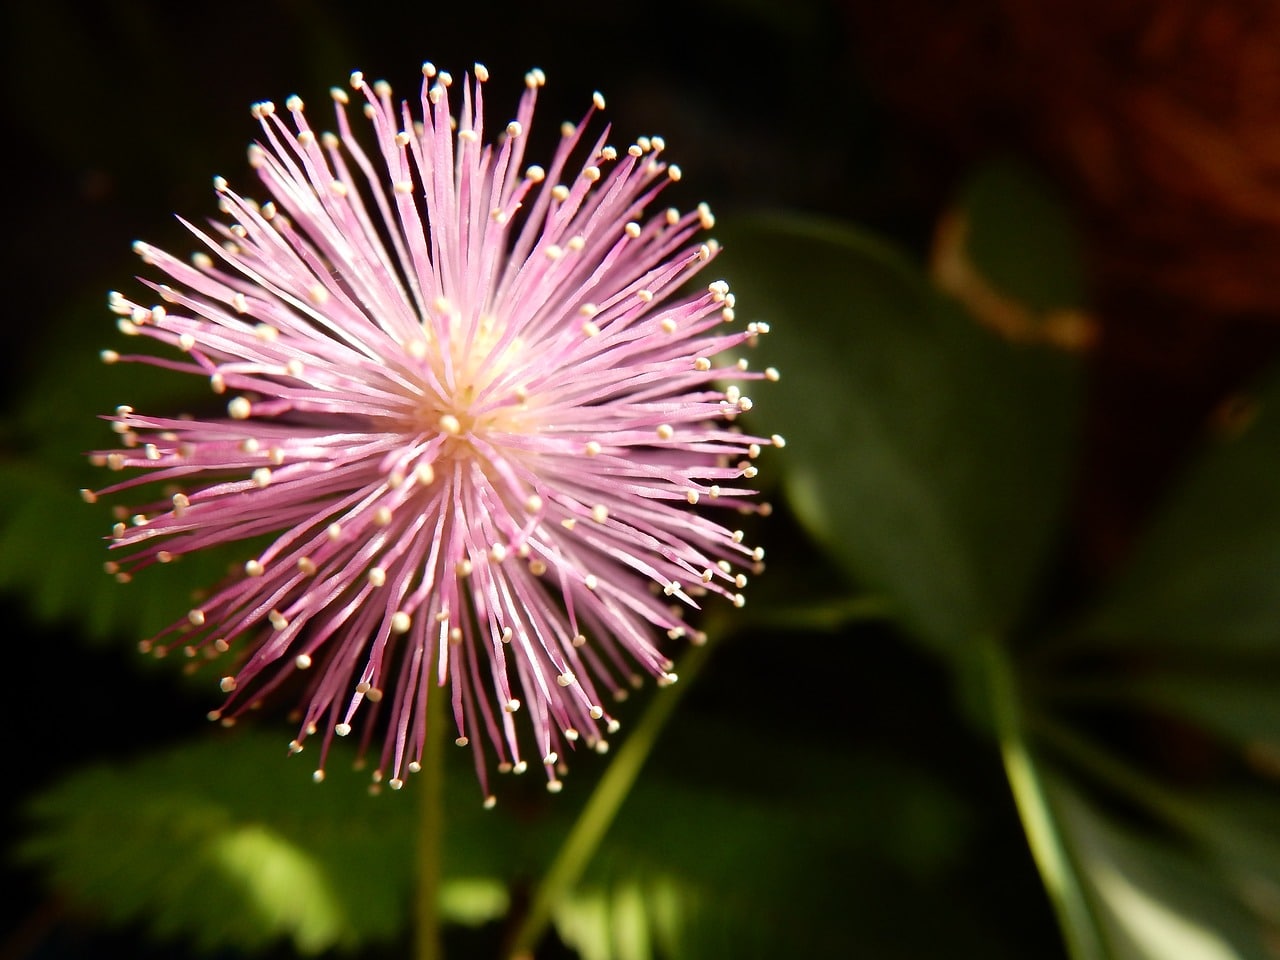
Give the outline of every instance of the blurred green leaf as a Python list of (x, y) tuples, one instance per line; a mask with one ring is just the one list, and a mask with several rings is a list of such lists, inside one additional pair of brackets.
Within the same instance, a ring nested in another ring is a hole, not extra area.
[[(279, 739), (240, 729), (213, 735), (123, 767), (102, 766), (83, 770), (37, 798), (30, 809), (35, 827), (22, 850), (63, 896), (116, 922), (140, 922), (162, 939), (181, 938), (201, 948), (257, 949), (285, 937), (306, 954), (387, 941), (403, 930), (412, 878), (413, 780), (403, 792), (367, 797), (367, 777), (349, 770), (349, 752), (335, 752), (324, 785), (312, 784), (305, 758), (288, 759)], [(822, 766), (822, 753), (801, 744), (786, 756), (766, 742), (753, 740), (752, 747), (772, 751), (775, 781), (744, 792), (660, 775), (642, 779), (582, 886), (560, 905), (554, 917), (563, 935), (592, 957), (664, 957), (765, 956), (792, 949), (813, 955), (842, 955), (850, 946), (885, 943), (884, 957), (909, 955), (905, 941), (927, 950), (937, 931), (901, 932), (918, 902), (914, 895), (963, 864), (971, 830), (966, 809), (936, 776), (898, 761), (867, 755), (846, 766)], [(463, 755), (447, 780), (444, 916), (452, 923), (493, 922), (509, 909), (512, 888), (543, 870), (574, 813), (572, 784), (560, 798), (548, 798), (535, 782), (505, 779), (499, 809), (486, 812)], [(945, 921), (950, 942), (988, 943), (989, 935), (957, 905)], [(742, 748), (741, 730), (696, 726), (699, 750)], [(855, 894), (864, 905), (836, 923)]]
[(594, 887), (578, 891), (555, 910), (554, 921), (560, 937), (580, 954), (583, 960), (650, 960), (654, 957), (676, 957), (690, 954), (681, 947), (689, 938), (682, 928), (705, 907), (696, 888), (681, 889), (674, 877), (660, 876), (651, 878), (621, 877), (610, 887)]
[(1168, 500), (1098, 612), (1079, 631), (1086, 640), (1100, 640), (1115, 648), (1156, 648), (1168, 656), (1171, 647), (1202, 652), (1219, 661), (1224, 655), (1247, 653), (1266, 657), (1274, 670), (1280, 661), (1280, 499), (1275, 493), (1275, 478), (1280, 468), (1280, 370), (1239, 406), (1232, 429), (1214, 439)]
[(0, 462), (0, 587), (22, 598), (35, 617), (48, 622), (78, 618), (86, 636), (99, 639), (128, 635), (142, 640), (181, 617), (190, 606), (192, 590), (214, 586), (226, 574), (228, 563), (243, 554), (230, 549), (198, 554), (146, 569), (132, 583), (120, 584), (104, 572), (103, 563), (111, 558), (106, 541), (113, 520), (105, 504), (86, 505), (80, 498), (74, 474), (37, 460), (23, 459)]
[(1086, 878), (1108, 942), (1108, 955), (1116, 960), (1269, 960), (1273, 957), (1258, 919), (1234, 896), (1220, 874), (1205, 863), (1168, 842), (1140, 833), (1101, 813), (1060, 777), (1045, 775), (1051, 801), (1064, 827), (1072, 853)]
[(106, 290), (71, 305), (59, 328), (62, 337), (71, 336), (77, 340), (72, 349), (65, 344), (52, 344), (37, 353), (27, 375), (21, 402), (4, 422), (0, 440), (7, 455), (20, 455), (96, 478), (95, 485), (104, 485), (115, 477), (105, 470), (89, 468), (85, 455), (91, 450), (115, 447), (118, 440), (102, 417), (112, 414), (121, 403), (141, 410), (212, 412), (225, 410), (225, 399), (212, 394), (207, 379), (140, 363), (103, 364), (100, 350), (109, 347), (122, 354), (164, 354), (164, 348), (145, 338), (121, 336), (115, 329), (115, 317), (108, 311)]
[(976, 325), (956, 302), (933, 291), (919, 269), (876, 240), (834, 222), (780, 216), (743, 219), (724, 225), (725, 262), (743, 317), (771, 322), (771, 332), (760, 345), (763, 361), (781, 368), (782, 380), (757, 394), (758, 421), (787, 436), (788, 448), (777, 458), (792, 507), (813, 537), (856, 578), (882, 591), (896, 612), (921, 636), (948, 645), (982, 633), (1002, 631), (1022, 613), (1054, 539), (1072, 455), (1076, 406), (1074, 363), (1067, 356), (1004, 341)]
[[(1280, 463), (1280, 373), (1273, 373), (1254, 394), (1236, 403), (1232, 414), (1171, 494), (1098, 609), (1056, 647), (1041, 678), (1046, 694), (1065, 704), (1106, 706), (1173, 718), (1233, 743), (1261, 769), (1273, 766), (1280, 737), (1280, 510), (1270, 480)], [(1224, 868), (1280, 890), (1280, 823), (1263, 821), (1240, 810), (1215, 815), (1201, 800), (1137, 783), (1133, 772), (1114, 764), (1107, 771), (1108, 780), (1126, 785), (1129, 793), (1190, 837)], [(1083, 649), (1095, 655), (1064, 672), (1053, 665)], [(1268, 787), (1260, 810), (1277, 803), (1275, 788)]]
[(1182, 662), (1176, 660), (1143, 665), (1141, 669), (1122, 669), (1108, 678), (1050, 684), (1047, 690), (1065, 701), (1134, 706), (1173, 716), (1235, 743), (1245, 749), (1280, 749), (1280, 689), (1274, 670), (1261, 665), (1254, 673), (1242, 668), (1236, 660), (1228, 663)]
[(83, 770), (37, 799), (31, 809), (37, 827), (21, 852), (26, 859), (42, 864), (58, 890), (116, 922), (141, 922), (160, 938), (187, 937), (204, 951), (227, 946), (256, 950), (286, 936), (305, 954), (392, 937), (401, 929), (409, 881), (412, 805), (395, 796), (372, 799), (341, 769), (324, 786), (313, 785), (298, 761), (286, 761), (284, 746), (274, 738), (238, 733), (208, 737), (121, 768), (103, 766)]
[[(141, 364), (103, 365), (92, 340), (73, 350), (46, 351), (44, 363), (31, 372), (24, 403), (8, 417), (0, 437), (0, 587), (24, 599), (35, 616), (45, 621), (78, 618), (89, 637), (150, 636), (183, 615), (193, 590), (211, 587), (225, 575), (229, 563), (245, 559), (252, 546), (208, 551), (144, 570), (134, 582), (123, 586), (102, 571), (110, 556), (106, 539), (114, 522), (111, 505), (144, 502), (150, 495), (140, 490), (92, 506), (82, 502), (80, 488), (99, 488), (119, 480), (121, 475), (89, 465), (86, 455), (90, 450), (115, 448), (118, 439), (102, 418), (123, 402), (148, 411), (173, 414), (222, 406), (204, 380)], [(101, 316), (102, 343), (138, 348), (138, 342), (114, 334), (104, 297), (82, 307), (84, 314)]]
[[(140, 922), (161, 939), (185, 939), (204, 951), (220, 948), (259, 949), (285, 937), (307, 955), (393, 939), (405, 928), (413, 874), (414, 786), (370, 798), (367, 774), (353, 770), (350, 751), (336, 744), (330, 756), (324, 785), (313, 784), (304, 757), (288, 758), (282, 739), (246, 730), (213, 734), (124, 766), (103, 765), (82, 770), (37, 797), (29, 808), (34, 827), (19, 854), (41, 868), (58, 892), (118, 923)], [(473, 925), (489, 921), (506, 912), (510, 879), (536, 872), (564, 825), (531, 827), (517, 818), (485, 810), (465, 756), (447, 779), (446, 879), (441, 906), (447, 921)], [(563, 819), (571, 809), (550, 807)]]
[(1206, 796), (1190, 798), (1188, 803), (1192, 821), (1187, 827), (1190, 836), (1217, 864), (1224, 878), (1224, 885), (1232, 889), (1261, 916), (1270, 918), (1273, 934), (1280, 935), (1280, 797), (1271, 786), (1216, 791)]
[[(1000, 937), (984, 930), (955, 898), (940, 895), (948, 876), (964, 864), (973, 829), (969, 811), (938, 776), (896, 759), (861, 751), (840, 764), (823, 763), (820, 751), (770, 735), (743, 737), (740, 729), (698, 725), (679, 739), (697, 745), (688, 762), (703, 767), (682, 777), (646, 776), (638, 782), (581, 885), (553, 914), (560, 936), (591, 960), (634, 960), (652, 957), (679, 958), (867, 955), (882, 958), (925, 956), (938, 947), (937, 932), (944, 929), (955, 955), (1001, 956)], [(707, 756), (743, 774), (741, 787), (706, 769)], [(913, 928), (912, 919), (927, 901), (935, 923)], [(769, 776), (762, 780), (756, 773), (760, 756), (767, 756)]]
[(1050, 805), (1041, 761), (1028, 738), (1028, 702), (1022, 686), (1022, 677), (1005, 646), (995, 638), (984, 638), (981, 648), (984, 672), (982, 696), (990, 702), (989, 710), (1006, 775), (1028, 846), (1056, 914), (1070, 960), (1108, 960), (1099, 924), (1084, 890), (1078, 864), (1069, 856), (1063, 828)]
[[(1196, 897), (1224, 904), (1222, 916), (1206, 916), (1203, 923), (1212, 930), (1227, 925), (1220, 933), (1231, 934), (1235, 916), (1246, 917), (1249, 939), (1271, 939), (1280, 935), (1280, 812), (1272, 785), (1190, 787), (1162, 781), (1092, 739), (1044, 717), (1036, 718), (1036, 731), (1055, 752), (1096, 784), (1105, 784), (1110, 794), (1124, 801), (1125, 823), (1138, 818), (1160, 827), (1163, 833), (1150, 859), (1174, 856), (1199, 878)], [(1176, 913), (1185, 891), (1174, 891), (1164, 905)], [(1053, 776), (1059, 794), (1074, 791), (1059, 774)], [(1266, 956), (1253, 951), (1245, 956)]]
[[(1230, 405), (1198, 458), (1172, 490), (1096, 610), (1046, 650), (1049, 656), (1037, 664), (1036, 684), (1048, 708), (1068, 707), (1076, 716), (1092, 707), (1143, 716), (1146, 729), (1160, 729), (1165, 751), (1146, 760), (1148, 769), (1182, 768), (1188, 755), (1198, 781), (1205, 776), (1206, 741), (1188, 733), (1191, 726), (1233, 742), (1261, 768), (1273, 762), (1280, 732), (1280, 511), (1271, 482), (1280, 461), (1280, 372), (1273, 372), (1254, 392)], [(1176, 783), (1098, 745), (1093, 738), (1046, 714), (1039, 726), (1059, 752), (1122, 798), (1128, 811), (1147, 815), (1166, 830), (1170, 838), (1155, 840), (1109, 819), (1060, 783), (1061, 807), (1082, 857), (1092, 858), (1094, 891), (1106, 910), (1118, 957), (1273, 958), (1280, 904), (1280, 805), (1274, 784), (1251, 781)]]
[(1067, 206), (1031, 168), (1011, 159), (999, 159), (981, 167), (961, 186), (957, 213), (963, 220), (965, 255), (982, 278), (996, 291), (1034, 311), (1081, 308), (1086, 279), (1076, 228)]

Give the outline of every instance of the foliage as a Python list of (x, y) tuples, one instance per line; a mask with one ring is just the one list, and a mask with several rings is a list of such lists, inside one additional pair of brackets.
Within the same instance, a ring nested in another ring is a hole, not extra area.
[[(1280, 461), (1280, 370), (1262, 378), (1205, 437), (1119, 569), (1090, 582), (1068, 578), (1091, 330), (1080, 245), (1064, 205), (1026, 168), (1001, 160), (976, 170), (939, 223), (931, 258), (918, 257), (842, 221), (776, 212), (723, 218), (718, 233), (740, 316), (771, 324), (758, 352), (783, 378), (752, 396), (760, 429), (786, 435), (786, 450), (767, 452), (762, 478), (777, 477), (776, 514), (765, 528), (771, 569), (751, 585), (749, 612), (719, 626), (723, 641), (575, 888), (552, 912), (560, 949), (590, 960), (733, 956), (1041, 956), (1060, 948), (1044, 931), (1052, 909), (1071, 960), (1263, 960), (1274, 955), (1280, 906), (1280, 827), (1275, 782), (1280, 765)], [(20, 857), (53, 894), (105, 924), (139, 926), (168, 945), (226, 955), (397, 951), (407, 939), (415, 787), (373, 798), (340, 753), (323, 787), (282, 750), (289, 725), (267, 714), (251, 727), (158, 746), (142, 737), (133, 758), (86, 764), (30, 798)], [(0, 435), (0, 585), (36, 622), (76, 633), (54, 656), (75, 657), (74, 641), (130, 641), (157, 631), (236, 557), (188, 558), (123, 587), (101, 572), (110, 507), (80, 503), (76, 489), (104, 482), (82, 457), (109, 435), (98, 416), (121, 402), (180, 408), (215, 400), (160, 372), (99, 366), (95, 348), (121, 343), (105, 336), (50, 355)], [(450, 776), (443, 909), (453, 933), (474, 932), (485, 956), (501, 946), (607, 762), (601, 758), (551, 799), (536, 784), (504, 779), (497, 810), (483, 811), (466, 770)], [(618, 709), (628, 723), (644, 711), (649, 693)], [(1045, 886), (1035, 889), (1021, 831)], [(97, 304), (74, 307), (75, 316), (101, 317)], [(205, 708), (184, 696), (181, 716)]]

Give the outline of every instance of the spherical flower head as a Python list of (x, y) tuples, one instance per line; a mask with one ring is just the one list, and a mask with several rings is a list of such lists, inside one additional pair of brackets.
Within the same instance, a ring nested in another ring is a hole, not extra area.
[[(227, 723), (299, 672), (307, 675), (295, 751), (320, 738), (319, 780), (329, 743), (360, 723), (368, 746), (377, 712), (385, 712), (385, 739), (373, 778), (398, 788), (421, 761), (429, 696), (448, 696), (458, 744), (471, 746), (485, 796), (492, 748), (501, 772), (541, 764), (551, 790), (558, 790), (567, 752), (579, 743), (603, 752), (616, 725), (604, 705), (649, 673), (665, 683), (676, 679), (660, 641), (703, 640), (686, 618), (710, 594), (741, 606), (746, 577), (763, 559), (732, 524), (732, 516), (768, 509), (752, 499), (753, 459), (781, 439), (747, 436), (732, 422), (751, 405), (737, 383), (778, 376), (752, 370), (735, 352), (766, 329), (735, 323), (733, 296), (722, 281), (688, 284), (716, 256), (708, 208), (655, 210), (656, 197), (681, 174), (655, 136), (617, 150), (590, 128), (605, 103), (598, 93), (580, 123), (566, 123), (549, 164), (524, 166), (525, 145), (543, 73), (529, 72), (515, 118), (487, 144), (482, 97), (487, 71), (478, 64), (457, 95), (451, 76), (426, 63), (419, 104), (394, 103), (389, 86), (352, 74), (353, 94), (334, 88), (337, 133), (315, 133), (299, 99), (253, 106), (262, 134), (249, 155), (271, 199), (259, 205), (215, 179), (219, 206), (230, 222), (189, 228), (205, 249), (187, 263), (143, 242), (135, 250), (170, 282), (145, 281), (162, 303), (148, 308), (112, 293), (121, 330), (171, 347), (166, 355), (104, 353), (104, 360), (147, 363), (203, 376), (226, 401), (225, 417), (154, 417), (122, 405), (111, 419), (123, 448), (92, 454), (102, 466), (143, 471), (86, 498), (147, 486), (163, 498), (126, 509), (111, 538), (125, 559), (107, 564), (117, 578), (217, 545), (250, 540), (268, 544), (144, 650), (218, 660), (226, 702), (212, 714)], [(373, 129), (368, 151), (351, 127), (352, 99)]]

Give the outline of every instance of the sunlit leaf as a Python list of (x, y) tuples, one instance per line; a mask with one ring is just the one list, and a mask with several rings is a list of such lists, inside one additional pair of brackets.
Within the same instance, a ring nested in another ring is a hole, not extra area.
[(1071, 850), (1087, 880), (1107, 937), (1110, 957), (1119, 960), (1266, 960), (1274, 956), (1266, 944), (1260, 922), (1232, 894), (1219, 872), (1169, 842), (1121, 825), (1119, 821), (1104, 815), (1059, 777), (1046, 777), (1054, 807), (1061, 819)]
[(556, 909), (554, 920), (562, 939), (577, 950), (584, 960), (648, 960), (656, 956), (680, 956), (689, 954), (682, 947), (682, 926), (702, 905), (696, 888), (682, 890), (676, 881), (668, 876), (648, 880), (620, 878), (617, 884), (609, 888), (590, 888), (580, 891)]
[(231, 946), (253, 950), (287, 937), (304, 954), (392, 937), (400, 930), (409, 881), (410, 805), (397, 796), (370, 798), (341, 771), (322, 787), (311, 783), (299, 760), (287, 760), (281, 742), (256, 735), (212, 736), (125, 767), (101, 766), (81, 771), (33, 803), (35, 828), (23, 851), (24, 858), (42, 865), (62, 893), (118, 922), (141, 922), (159, 937), (188, 939), (203, 949)]
[[(306, 953), (384, 942), (403, 934), (413, 875), (414, 788), (368, 797), (366, 776), (346, 769), (347, 754), (334, 756), (324, 785), (312, 784), (306, 757), (287, 758), (281, 740), (244, 730), (220, 732), (130, 765), (84, 769), (34, 801), (32, 833), (22, 852), (66, 899), (113, 922), (140, 923), (157, 936), (207, 948), (258, 949), (285, 938)], [(970, 827), (959, 803), (935, 777), (895, 761), (864, 756), (849, 769), (822, 770), (821, 754), (802, 747), (772, 766), (784, 783), (750, 793), (719, 790), (659, 772), (639, 785), (581, 888), (556, 909), (560, 933), (588, 955), (603, 958), (753, 956), (764, 944), (837, 956), (853, 943), (896, 942), (913, 894), (962, 863)], [(556, 799), (522, 778), (505, 779), (498, 810), (484, 811), (472, 774), (462, 762), (447, 778), (444, 915), (452, 923), (475, 925), (499, 920), (511, 906), (513, 885), (540, 874), (575, 813), (572, 784)], [(829, 919), (854, 890), (869, 904), (845, 923)], [(964, 930), (963, 910), (957, 904), (954, 940), (983, 934)], [(714, 729), (694, 727), (700, 744), (722, 743)]]
[[(367, 775), (350, 770), (350, 755), (340, 750), (330, 760), (325, 784), (312, 784), (305, 756), (288, 758), (281, 738), (243, 731), (215, 734), (126, 766), (86, 768), (37, 798), (31, 806), (33, 830), (22, 851), (23, 858), (42, 867), (51, 884), (63, 895), (115, 922), (141, 923), (158, 937), (188, 941), (205, 950), (221, 948), (258, 949), (285, 938), (306, 954), (391, 940), (404, 931), (413, 875), (414, 783), (401, 792), (369, 797)], [(515, 820), (485, 811), (471, 772), (461, 768), (447, 779), (449, 817), (442, 910), (448, 921), (476, 925), (504, 915), (508, 905), (507, 877), (537, 870), (538, 854)]]
[(510, 907), (510, 895), (505, 885), (493, 877), (462, 877), (446, 880), (441, 891), (441, 914), (461, 924), (475, 926), (499, 920), (506, 915)]
[(1044, 766), (1029, 737), (1029, 701), (1023, 689), (1023, 678), (1004, 643), (988, 637), (982, 645), (984, 674), (983, 695), (986, 700), (1005, 773), (1027, 843), (1056, 916), (1070, 960), (1108, 960), (1098, 919), (1084, 890), (1079, 867), (1069, 854), (1063, 826), (1055, 815), (1049, 799)]

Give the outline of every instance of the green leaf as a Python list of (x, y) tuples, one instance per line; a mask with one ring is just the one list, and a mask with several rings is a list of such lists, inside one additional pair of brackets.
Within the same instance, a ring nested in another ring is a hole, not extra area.
[(252, 555), (252, 546), (207, 551), (146, 569), (131, 582), (123, 585), (104, 572), (104, 562), (111, 558), (106, 539), (113, 521), (107, 505), (82, 503), (75, 474), (36, 459), (0, 462), (0, 587), (24, 599), (34, 616), (45, 621), (79, 619), (86, 636), (99, 639), (128, 635), (142, 640), (183, 616), (192, 603), (192, 591), (213, 586), (226, 574), (229, 563)]
[(1266, 943), (1260, 922), (1234, 895), (1217, 870), (1170, 843), (1139, 832), (1103, 814), (1058, 776), (1046, 776), (1053, 806), (1061, 820), (1075, 858), (1088, 881), (1093, 902), (1106, 932), (1109, 957), (1119, 960), (1265, 960), (1275, 956)]
[[(29, 808), (34, 827), (20, 852), (24, 860), (42, 867), (50, 883), (64, 896), (116, 923), (141, 923), (159, 938), (188, 940), (203, 951), (227, 947), (256, 951), (284, 938), (305, 954), (392, 940), (405, 928), (413, 874), (414, 786), (370, 798), (367, 775), (351, 770), (350, 753), (334, 745), (324, 785), (313, 784), (305, 759), (288, 758), (281, 738), (243, 730), (217, 733), (124, 766), (104, 765), (81, 770), (36, 798)], [(447, 779), (448, 830), (442, 910), (447, 921), (475, 925), (506, 914), (509, 879), (536, 871), (559, 827), (530, 829), (516, 818), (485, 811), (468, 763), (459, 763)]]
[[(0, 440), (0, 588), (25, 599), (33, 615), (45, 621), (79, 619), (90, 637), (151, 636), (186, 612), (193, 590), (211, 587), (226, 573), (227, 565), (252, 555), (252, 546), (207, 551), (141, 572), (134, 582), (123, 586), (102, 571), (110, 556), (106, 540), (114, 521), (110, 506), (142, 502), (150, 496), (142, 490), (91, 506), (81, 501), (79, 489), (104, 487), (121, 477), (87, 463), (87, 451), (114, 448), (118, 440), (101, 417), (125, 402), (143, 410), (169, 414), (222, 406), (204, 380), (141, 364), (103, 365), (92, 340), (73, 350), (46, 351), (47, 361), (32, 372), (24, 403), (7, 418)], [(102, 343), (111, 342), (124, 349), (123, 338), (112, 334), (110, 316), (98, 298), (74, 312), (102, 316)]]
[[(222, 731), (128, 765), (86, 768), (38, 797), (31, 805), (32, 830), (21, 851), (68, 900), (115, 923), (141, 923), (157, 936), (191, 943), (201, 949), (260, 949), (285, 937), (306, 954), (389, 941), (404, 928), (413, 868), (414, 784), (370, 798), (366, 777), (348, 770), (349, 753), (335, 752), (324, 785), (312, 784), (306, 756), (287, 758), (280, 738), (238, 730)], [(752, 791), (724, 789), (659, 772), (640, 783), (583, 884), (554, 914), (562, 934), (591, 956), (639, 957), (642, 944), (665, 957), (760, 956), (764, 945), (834, 957), (860, 944), (900, 945), (920, 892), (963, 863), (971, 831), (967, 811), (935, 775), (873, 754), (833, 768), (815, 748), (793, 745), (790, 756), (753, 737), (753, 746), (771, 751), (771, 772), (781, 780)], [(505, 778), (498, 810), (486, 812), (463, 755), (447, 776), (444, 916), (452, 923), (476, 924), (496, 920), (509, 909), (511, 887), (539, 874), (574, 814), (571, 791), (550, 799), (537, 783)], [(983, 943), (984, 934), (956, 904), (948, 938)], [(698, 744), (740, 743), (741, 732), (698, 728)], [(868, 905), (854, 918), (835, 923), (854, 893)], [(919, 929), (920, 946), (926, 949), (934, 934)]]
[(1263, 664), (1254, 672), (1239, 668), (1239, 664), (1181, 663), (1175, 661), (1150, 665), (1137, 672), (1126, 671), (1112, 678), (1063, 683), (1060, 688), (1050, 686), (1049, 691), (1067, 700), (1086, 700), (1132, 705), (1153, 710), (1159, 714), (1178, 717), (1246, 749), (1280, 749), (1280, 690), (1274, 677), (1275, 668), (1267, 669)]
[[(588, 960), (645, 960), (652, 958), (819, 956), (925, 956), (938, 947), (937, 932), (945, 928), (947, 943), (963, 956), (965, 946), (998, 957), (998, 940), (967, 917), (964, 905), (934, 893), (964, 861), (973, 830), (968, 810), (937, 776), (894, 759), (864, 751), (833, 765), (815, 748), (754, 734), (744, 742), (741, 730), (698, 724), (689, 739), (704, 771), (708, 754), (737, 769), (739, 755), (769, 756), (769, 778), (743, 774), (754, 787), (742, 788), (692, 767), (681, 777), (656, 769), (638, 782), (583, 881), (553, 912), (558, 933)], [(912, 918), (926, 901), (935, 921), (926, 928), (912, 928)]]
[(881, 593), (916, 634), (949, 645), (982, 633), (1001, 632), (1023, 612), (1054, 538), (1074, 443), (1075, 371), (1070, 358), (1038, 348), (1006, 342), (974, 324), (958, 304), (932, 291), (923, 274), (892, 249), (838, 223), (788, 217), (761, 217), (724, 225), (727, 274), (737, 294), (739, 315), (771, 323), (771, 333), (761, 343), (762, 361), (781, 368), (782, 380), (756, 393), (757, 422), (788, 437), (788, 448), (775, 458), (791, 505), (810, 533), (851, 575)]
[(401, 929), (409, 879), (411, 806), (396, 796), (373, 799), (343, 771), (317, 787), (297, 761), (288, 761), (280, 740), (238, 733), (211, 736), (124, 767), (100, 766), (83, 770), (36, 799), (31, 808), (36, 827), (23, 849), (24, 858), (43, 865), (52, 882), (65, 895), (117, 922), (142, 922), (159, 938), (187, 937), (205, 951), (227, 946), (255, 950), (286, 937), (304, 954), (392, 937)]
[(1038, 312), (1080, 308), (1086, 281), (1076, 227), (1066, 205), (1031, 168), (1007, 157), (983, 165), (962, 185), (958, 205), (964, 228), (964, 253), (979, 276), (1002, 295)]
[(1280, 371), (1275, 371), (1241, 407), (1243, 424), (1214, 439), (1171, 495), (1098, 612), (1080, 630), (1082, 636), (1118, 648), (1199, 651), (1218, 661), (1225, 655), (1249, 654), (1267, 657), (1274, 667), (1280, 647), (1280, 497), (1276, 497), (1275, 478), (1280, 468)]
[(555, 910), (554, 921), (560, 937), (580, 954), (583, 960), (649, 960), (654, 957), (677, 957), (689, 954), (681, 946), (687, 935), (682, 928), (690, 922), (690, 917), (705, 907), (696, 888), (681, 889), (678, 880), (671, 876), (641, 877), (621, 877), (611, 886), (595, 886), (580, 890)]
[[(1234, 943), (1242, 937), (1247, 941), (1280, 935), (1276, 919), (1277, 893), (1280, 889), (1280, 814), (1275, 789), (1270, 785), (1189, 788), (1157, 780), (1138, 765), (1074, 731), (1041, 715), (1034, 721), (1037, 732), (1056, 753), (1124, 803), (1125, 823), (1144, 822), (1160, 826), (1160, 838), (1145, 837), (1157, 850), (1148, 860), (1169, 856), (1185, 862), (1185, 867), (1169, 867), (1170, 873), (1189, 872), (1197, 878), (1195, 898), (1213, 900), (1215, 916), (1204, 921), (1211, 927), (1224, 926)], [(1165, 902), (1176, 913), (1189, 891), (1174, 889)], [(1242, 926), (1246, 934), (1232, 932), (1239, 916), (1249, 921)], [(1058, 792), (1073, 790), (1055, 773)]]

